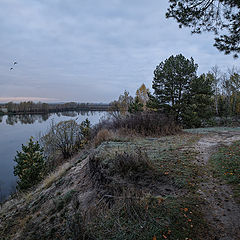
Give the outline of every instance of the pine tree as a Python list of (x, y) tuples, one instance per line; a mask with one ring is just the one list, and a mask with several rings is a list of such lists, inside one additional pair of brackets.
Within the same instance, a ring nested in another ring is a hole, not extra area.
[(129, 106), (128, 110), (130, 113), (134, 113), (141, 112), (143, 111), (143, 107), (144, 107), (143, 103), (140, 101), (138, 96), (136, 96), (134, 102), (132, 102)]
[(194, 63), (193, 59), (186, 59), (182, 54), (176, 56), (172, 56), (159, 64), (156, 68), (154, 72), (153, 86), (154, 92), (154, 96), (149, 96), (150, 100), (148, 104), (151, 108), (155, 108), (159, 111), (172, 114), (178, 122), (182, 124), (186, 127), (199, 127), (212, 116), (212, 104), (213, 89), (212, 91), (213, 80), (212, 75), (201, 75), (199, 78), (196, 73), (198, 65)]
[(213, 115), (213, 98), (212, 100), (213, 92), (212, 88), (213, 80), (210, 74), (202, 74), (201, 76), (192, 80), (189, 86), (189, 94), (185, 95), (184, 100), (184, 107), (182, 111), (182, 122), (185, 127), (200, 127), (205, 125), (203, 123), (208, 121)]
[(205, 31), (212, 32), (216, 35), (214, 45), (218, 50), (222, 51), (226, 54), (234, 53), (234, 57), (238, 57), (240, 50), (240, 33), (239, 35), (240, 27), (240, 0), (169, 0), (170, 5), (167, 11), (166, 16), (168, 18), (174, 18), (179, 24), (180, 29), (183, 26), (192, 28), (192, 33), (198, 34)]
[(19, 180), (17, 181), (18, 185), (17, 188), (21, 190), (24, 190), (29, 188), (41, 181), (43, 177), (45, 166), (45, 160), (43, 154), (43, 150), (38, 142), (39, 141), (34, 142), (32, 137), (31, 137), (27, 145), (22, 145), (22, 150), (21, 152), (17, 151), (17, 154), (14, 160), (17, 164), (14, 168), (14, 176), (18, 176)]
[(169, 57), (169, 58), (159, 64), (156, 68), (154, 72), (154, 76), (152, 88), (154, 89), (154, 95), (156, 99), (155, 102), (159, 104), (158, 108), (163, 110), (168, 113), (175, 115), (177, 121), (181, 120), (181, 115), (184, 104), (184, 96), (189, 93), (189, 86), (191, 81), (197, 77), (196, 73), (198, 65), (194, 63), (194, 61), (191, 57), (190, 61), (181, 54), (178, 55)]

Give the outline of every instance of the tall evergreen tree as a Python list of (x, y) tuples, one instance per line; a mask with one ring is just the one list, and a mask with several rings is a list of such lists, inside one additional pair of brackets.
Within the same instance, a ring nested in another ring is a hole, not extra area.
[(177, 120), (181, 120), (181, 115), (183, 108), (184, 102), (184, 98), (189, 92), (189, 88), (191, 81), (197, 77), (196, 70), (197, 72), (198, 65), (194, 63), (193, 58), (187, 59), (181, 54), (178, 55), (169, 57), (169, 58), (159, 64), (156, 68), (154, 72), (153, 87), (156, 100), (159, 104), (159, 108), (163, 109), (164, 111), (175, 115)]
[(192, 80), (189, 86), (189, 94), (185, 96), (184, 105), (184, 107), (182, 113), (182, 122), (185, 126), (186, 127), (200, 127), (213, 116), (213, 98), (212, 100), (213, 92), (212, 86), (213, 84), (213, 79), (211, 74), (202, 74), (201, 76)]

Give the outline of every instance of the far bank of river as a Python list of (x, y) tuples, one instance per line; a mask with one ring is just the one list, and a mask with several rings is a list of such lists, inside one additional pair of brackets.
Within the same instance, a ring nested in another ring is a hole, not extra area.
[(79, 123), (83, 121), (87, 118), (89, 119), (92, 125), (98, 123), (100, 119), (108, 113), (104, 111), (92, 111), (94, 112), (86, 111), (80, 111), (78, 112), (72, 111), (70, 112), (63, 112), (50, 114), (38, 115), (8, 115), (0, 116), (0, 201), (6, 197), (15, 189), (16, 183), (16, 178), (13, 174), (14, 161), (13, 160), (16, 154), (17, 149), (20, 152), (22, 144), (26, 144), (31, 136), (38, 140), (40, 133), (45, 133), (49, 127), (53, 120), (54, 123), (71, 119), (75, 119)]

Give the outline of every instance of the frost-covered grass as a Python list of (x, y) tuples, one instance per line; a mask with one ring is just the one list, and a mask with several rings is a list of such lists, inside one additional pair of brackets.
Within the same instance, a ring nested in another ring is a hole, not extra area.
[[(129, 170), (125, 178), (119, 180), (117, 186), (131, 177), (131, 186), (135, 186), (134, 190), (127, 188), (127, 192), (116, 196), (112, 196), (115, 200), (110, 208), (100, 204), (95, 211), (99, 214), (87, 226), (89, 232), (97, 239), (117, 239), (121, 240), (140, 239), (204, 239), (201, 234), (206, 236), (208, 227), (204, 220), (199, 206), (201, 201), (195, 193), (199, 182), (199, 178), (202, 174), (202, 169), (193, 163), (197, 153), (193, 149), (192, 145), (198, 141), (200, 137), (199, 135), (183, 134), (178, 135), (156, 138), (137, 138), (130, 142), (112, 142), (102, 143), (98, 148), (95, 157), (100, 161), (105, 174), (109, 169), (106, 167), (117, 167), (115, 171), (118, 176), (122, 176), (120, 173), (120, 166), (127, 167), (122, 160), (121, 165), (117, 166), (116, 161), (110, 166), (112, 159), (116, 158), (119, 154), (133, 156), (139, 151), (146, 154), (150, 164), (144, 164), (144, 171), (139, 171), (135, 166), (136, 172), (129, 164)], [(174, 189), (175, 193), (171, 191), (167, 193), (161, 192), (154, 192), (157, 186), (161, 186), (165, 189)], [(102, 180), (106, 181), (107, 177), (101, 173)], [(138, 188), (136, 186), (140, 186), (140, 182), (144, 182), (144, 187)], [(138, 177), (138, 181), (133, 182), (135, 175)], [(148, 176), (154, 176), (150, 181), (148, 180)], [(108, 190), (110, 189), (110, 183), (107, 184)], [(116, 193), (117, 188), (110, 192)], [(114, 179), (111, 175), (111, 185)], [(152, 166), (154, 170), (151, 175)], [(133, 162), (140, 159), (135, 159)], [(150, 165), (151, 167), (145, 167)], [(146, 191), (142, 193), (139, 192)]]
[(214, 170), (214, 176), (217, 177), (221, 178), (231, 185), (233, 188), (235, 196), (237, 199), (239, 203), (240, 201), (240, 141), (237, 141), (230, 146), (226, 146), (222, 147), (211, 157), (211, 161), (210, 162)]
[[(182, 134), (157, 138), (149, 137), (145, 138), (137, 137), (127, 141), (110, 141), (104, 142), (91, 152), (88, 159), (94, 157), (99, 160), (101, 172), (97, 167), (95, 172), (89, 172), (90, 166), (86, 158), (88, 153), (76, 157), (75, 161), (68, 162), (47, 177), (42, 183), (39, 188), (14, 204), (6, 208), (0, 210), (0, 239), (15, 239), (17, 235), (22, 239), (83, 239), (82, 235), (87, 239), (117, 239), (121, 240), (142, 239), (205, 239), (209, 232), (209, 228), (199, 207), (202, 201), (196, 193), (203, 169), (193, 162), (197, 154), (194, 149), (194, 145), (202, 136), (195, 134)], [(143, 159), (134, 157), (138, 151), (142, 153)], [(81, 159), (86, 159), (85, 163), (80, 166)]]
[(190, 129), (186, 129), (182, 130), (185, 132), (192, 133), (197, 133), (201, 134), (213, 132), (219, 132), (234, 131), (238, 132), (239, 131), (240, 133), (240, 127), (234, 127), (236, 128), (230, 127), (210, 127), (208, 128), (200, 128)]

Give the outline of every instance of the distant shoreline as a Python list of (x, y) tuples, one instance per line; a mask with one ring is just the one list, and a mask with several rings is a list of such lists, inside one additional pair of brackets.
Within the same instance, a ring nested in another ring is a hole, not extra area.
[(6, 113), (0, 112), (0, 116), (4, 116), (19, 115), (36, 115), (34, 114), (39, 115), (55, 113), (65, 112), (76, 111), (96, 111), (94, 112), (101, 111), (111, 111), (108, 109), (89, 109), (85, 108), (83, 109), (69, 109), (59, 110), (44, 112), (12, 112)]
[(1, 116), (8, 115), (17, 115), (36, 114), (45, 114), (62, 112), (71, 111), (110, 111), (110, 104), (77, 104), (73, 106), (68, 106), (65, 104), (46, 104), (44, 108), (42, 106), (38, 108), (32, 107), (27, 108), (22, 110), (19, 106), (21, 105), (17, 104), (16, 103), (14, 110), (9, 110), (5, 107), (3, 112), (0, 106), (0, 114)]

